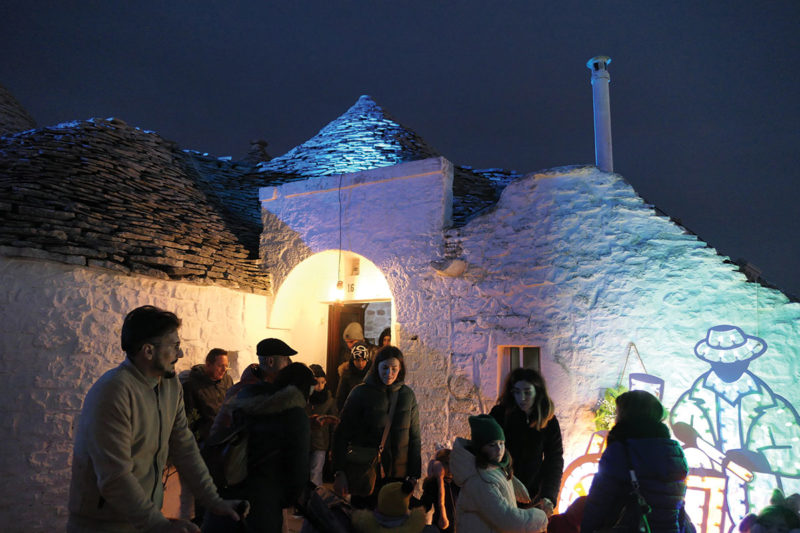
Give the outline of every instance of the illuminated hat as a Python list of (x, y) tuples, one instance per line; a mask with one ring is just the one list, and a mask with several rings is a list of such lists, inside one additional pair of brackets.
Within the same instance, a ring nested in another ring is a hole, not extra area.
[(724, 363), (731, 363), (753, 359), (764, 353), (767, 348), (767, 343), (761, 338), (745, 334), (741, 328), (730, 325), (718, 325), (709, 329), (705, 338), (696, 344), (694, 350), (696, 356), (705, 361), (713, 363), (719, 362)]
[(370, 356), (368, 347), (366, 343), (358, 341), (352, 348), (351, 353), (352, 359), (360, 359), (369, 360)]

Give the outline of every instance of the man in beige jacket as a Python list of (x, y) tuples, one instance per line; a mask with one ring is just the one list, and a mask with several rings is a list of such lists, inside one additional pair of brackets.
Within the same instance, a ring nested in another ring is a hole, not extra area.
[(149, 305), (132, 310), (126, 317), (121, 332), (121, 345), (127, 356), (123, 363), (103, 375), (92, 387), (86, 396), (77, 427), (73, 455), (67, 532), (200, 532), (199, 528), (186, 520), (168, 520), (160, 511), (163, 499), (162, 473), (169, 458), (197, 498), (209, 511), (239, 520), (238, 506), (244, 502), (221, 500), (187, 424), (181, 386), (175, 375), (175, 363), (183, 356), (177, 331), (181, 322), (175, 314)]

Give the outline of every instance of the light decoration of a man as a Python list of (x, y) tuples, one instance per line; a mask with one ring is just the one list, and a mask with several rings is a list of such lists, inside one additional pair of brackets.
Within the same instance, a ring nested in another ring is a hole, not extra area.
[[(784, 398), (776, 393), (760, 378), (748, 370), (749, 362), (767, 352), (767, 343), (762, 339), (745, 333), (741, 328), (730, 325), (719, 325), (709, 328), (704, 339), (695, 344), (694, 355), (709, 364), (711, 368), (695, 380), (690, 389), (681, 394), (670, 413), (670, 425), (676, 439), (683, 443), (690, 470), (687, 480), (686, 511), (699, 531), (726, 533), (736, 527), (747, 512), (756, 512), (768, 504), (773, 488), (781, 488), (786, 495), (800, 491), (800, 417), (794, 407)], [(588, 493), (605, 445), (606, 431), (593, 432), (586, 453), (565, 468), (557, 512), (564, 512), (575, 499)], [(659, 377), (646, 374), (630, 374), (629, 390), (646, 390), (661, 399), (665, 384)]]
[(677, 437), (684, 442), (690, 467), (701, 468), (709, 466), (726, 480), (725, 514), (727, 524), (720, 523), (720, 531), (731, 530), (749, 512), (756, 511), (767, 505), (773, 489), (780, 488), (787, 494), (800, 491), (800, 419), (794, 407), (783, 397), (774, 393), (763, 380), (748, 370), (750, 362), (764, 354), (768, 347), (765, 340), (745, 333), (741, 328), (731, 325), (720, 325), (709, 328), (705, 337), (694, 346), (694, 355), (709, 364), (711, 368), (695, 380), (691, 388), (680, 396), (671, 411), (670, 422)]

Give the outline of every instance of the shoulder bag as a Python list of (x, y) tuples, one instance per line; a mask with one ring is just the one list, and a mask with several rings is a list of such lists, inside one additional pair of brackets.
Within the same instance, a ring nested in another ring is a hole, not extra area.
[(385, 474), (381, 460), (381, 456), (393, 421), (399, 391), (394, 391), (391, 396), (388, 421), (384, 429), (379, 448), (349, 445), (345, 459), (345, 474), (347, 479), (349, 493), (364, 497), (368, 496), (374, 491), (376, 482), (378, 478), (378, 473), (380, 469), (380, 478), (384, 478)]
[(644, 498), (639, 490), (639, 483), (631, 462), (627, 443), (624, 439), (622, 442), (625, 452), (631, 483), (631, 491), (627, 494), (625, 503), (617, 519), (613, 525), (599, 529), (594, 533), (652, 533), (646, 516), (651, 512), (651, 508)]

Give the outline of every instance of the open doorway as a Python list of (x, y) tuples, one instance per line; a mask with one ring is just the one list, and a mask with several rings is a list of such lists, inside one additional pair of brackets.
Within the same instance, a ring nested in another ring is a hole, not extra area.
[(391, 326), (391, 300), (365, 303), (335, 303), (329, 305), (328, 318), (328, 345), (325, 369), (330, 390), (335, 393), (338, 386), (338, 367), (341, 363), (349, 360), (350, 356), (349, 350), (343, 339), (343, 332), (350, 322), (356, 322), (361, 325), (366, 342), (371, 345), (377, 345), (379, 337), (382, 331)]

